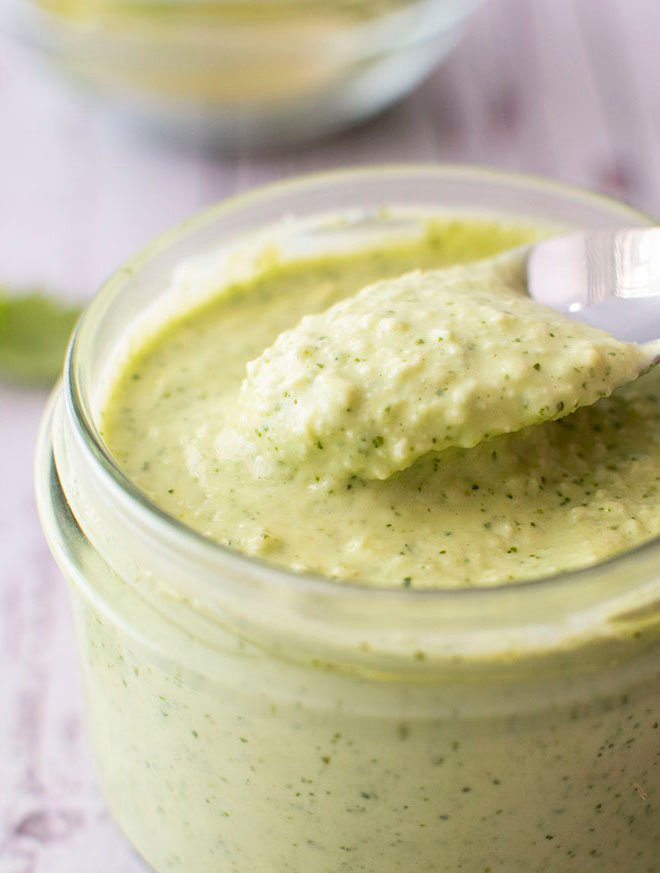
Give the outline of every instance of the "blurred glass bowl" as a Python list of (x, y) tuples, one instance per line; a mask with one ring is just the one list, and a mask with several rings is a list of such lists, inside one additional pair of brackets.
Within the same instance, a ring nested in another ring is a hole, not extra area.
[(418, 83), (458, 40), (465, 20), (482, 0), (1, 0), (0, 28), (50, 56), (57, 64), (90, 84), (129, 114), (181, 136), (201, 137), (224, 146), (265, 148), (288, 145), (328, 133), (365, 118), (392, 103)]

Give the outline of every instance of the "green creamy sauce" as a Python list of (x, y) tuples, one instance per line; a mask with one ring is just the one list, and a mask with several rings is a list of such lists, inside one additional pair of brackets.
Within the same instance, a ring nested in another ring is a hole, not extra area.
[(526, 255), (519, 250), (492, 258), (439, 270), (413, 272), (376, 283), (319, 314), (308, 315), (247, 366), (247, 376), (241, 388), (235, 424), (220, 435), (216, 445), (221, 458), (242, 457), (260, 476), (291, 476), (300, 468), (317, 482), (320, 474), (339, 485), (349, 476), (385, 480), (425, 456), (452, 448), (470, 448), (495, 436), (562, 417), (613, 392), (648, 368), (651, 350), (642, 345), (627, 344), (532, 300), (526, 293)]
[[(275, 266), (247, 283), (228, 288), (207, 304), (178, 318), (135, 355), (120, 374), (105, 409), (102, 434), (124, 471), (151, 499), (181, 521), (222, 544), (288, 568), (376, 586), (446, 588), (520, 581), (591, 564), (636, 545), (660, 532), (660, 440), (657, 372), (652, 372), (603, 399), (556, 420), (525, 426), (605, 394), (608, 374), (587, 355), (578, 368), (570, 340), (562, 333), (566, 358), (539, 342), (538, 354), (518, 376), (515, 385), (522, 391), (549, 366), (559, 367), (557, 378), (565, 387), (568, 370), (579, 370), (568, 395), (561, 394), (553, 411), (540, 413), (537, 405), (515, 425), (524, 429), (487, 439), (470, 448), (449, 447), (440, 452), (404, 452), (405, 464), (393, 465), (387, 428), (368, 433), (374, 457), (385, 458), (385, 467), (354, 467), (343, 477), (329, 477), (322, 458), (340, 446), (345, 421), (332, 410), (329, 441), (315, 433), (314, 441), (291, 439), (288, 445), (302, 448), (283, 476), (271, 475), (246, 458), (227, 450), (227, 432), (235, 428), (246, 367), (307, 315), (320, 313), (376, 281), (396, 277), (413, 270), (432, 270), (489, 256), (535, 239), (535, 229), (472, 221), (434, 223), (424, 238), (415, 243)], [(381, 407), (407, 400), (393, 382), (382, 389)], [(348, 439), (344, 452), (335, 452), (330, 469), (354, 442)], [(478, 440), (497, 432), (483, 425)], [(479, 364), (486, 381), (487, 355)], [(439, 409), (452, 407), (438, 394)], [(468, 407), (480, 385), (473, 383)]]
[(330, 0), (279, 0), (275, 3), (247, 3), (242, 0), (228, 0), (195, 2), (195, 0), (149, 0), (145, 2), (134, 0), (129, 4), (122, 0), (32, 0), (35, 4), (53, 14), (78, 20), (96, 20), (101, 17), (135, 23), (143, 19), (159, 21), (173, 19), (175, 23), (198, 20), (205, 22), (217, 20), (223, 23), (248, 21), (258, 23), (302, 18), (323, 13), (327, 16), (328, 10), (338, 16), (342, 15), (359, 20), (411, 5), (415, 0)]

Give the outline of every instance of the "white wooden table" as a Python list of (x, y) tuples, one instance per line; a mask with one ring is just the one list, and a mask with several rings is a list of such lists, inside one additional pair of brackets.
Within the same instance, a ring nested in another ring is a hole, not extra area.
[[(135, 138), (117, 128), (91, 100), (66, 91), (25, 53), (0, 42), (0, 282), (48, 285), (80, 300), (89, 297), (104, 276), (151, 236), (208, 203), (272, 178), (320, 169), (373, 162), (436, 161), (476, 162), (549, 175), (613, 194), (660, 216), (660, 6), (656, 0), (490, 0), (478, 15), (463, 43), (429, 81), (396, 109), (367, 126), (304, 151), (260, 159), (221, 160), (190, 150), (173, 151)], [(0, 873), (139, 873), (145, 869), (115, 829), (98, 794), (81, 729), (81, 704), (71, 623), (65, 587), (50, 558), (38, 528), (32, 494), (31, 471), (35, 433), (45, 395), (0, 387)]]

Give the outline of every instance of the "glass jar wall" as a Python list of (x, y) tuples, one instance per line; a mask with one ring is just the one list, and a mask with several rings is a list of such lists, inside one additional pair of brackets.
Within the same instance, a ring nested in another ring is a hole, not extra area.
[(655, 542), (594, 568), (509, 588), (430, 592), (371, 590), (288, 573), (223, 549), (167, 517), (140, 494), (116, 466), (98, 432), (99, 408), (117, 350), (166, 316), (181, 290), (172, 279), (182, 260), (213, 254), (213, 272), (250, 273), (261, 242), (275, 239), (284, 253), (327, 252), (414, 232), (420, 214), (478, 212), (560, 225), (602, 227), (641, 224), (646, 219), (618, 204), (540, 181), (460, 168), (390, 168), (322, 176), (269, 188), (221, 206), (162, 238), (111, 279), (89, 308), (74, 339), (63, 386), (55, 395), (44, 423), (37, 467), (39, 507), (50, 545), (72, 588), (89, 712), (89, 725), (102, 787), (119, 825), (155, 870), (194, 873), (393, 871), (540, 873), (652, 873), (660, 848), (658, 816), (660, 733), (660, 546)]

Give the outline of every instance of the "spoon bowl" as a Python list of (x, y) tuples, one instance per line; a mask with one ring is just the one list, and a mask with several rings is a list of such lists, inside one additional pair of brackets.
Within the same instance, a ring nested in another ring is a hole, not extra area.
[(530, 247), (527, 263), (528, 294), (539, 302), (568, 314), (578, 320), (605, 331), (624, 342), (647, 343), (660, 339), (660, 228), (577, 233), (547, 240)]

